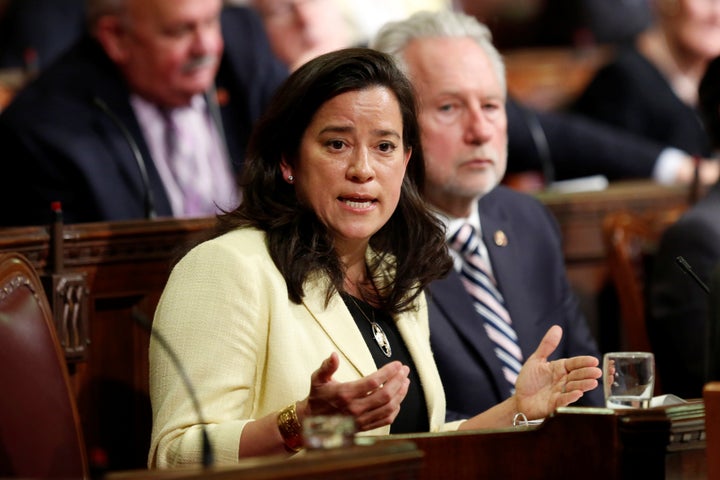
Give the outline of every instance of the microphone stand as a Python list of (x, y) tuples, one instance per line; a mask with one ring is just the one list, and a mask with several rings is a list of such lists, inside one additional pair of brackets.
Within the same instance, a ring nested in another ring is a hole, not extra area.
[(167, 354), (178, 373), (187, 391), (191, 398), (192, 404), (200, 423), (202, 439), (202, 464), (204, 468), (208, 468), (212, 466), (214, 462), (214, 454), (206, 428), (206, 424), (195, 390), (187, 373), (175, 351), (162, 334), (154, 328), (149, 320), (141, 313), (133, 308), (132, 316), (136, 323), (149, 333), (160, 345), (163, 351)]

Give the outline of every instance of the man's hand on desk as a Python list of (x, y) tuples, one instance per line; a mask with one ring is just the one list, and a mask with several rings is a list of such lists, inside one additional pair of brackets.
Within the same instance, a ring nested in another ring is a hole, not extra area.
[(717, 182), (720, 177), (720, 160), (716, 159), (700, 159), (698, 166), (698, 170), (699, 180), (702, 185), (711, 185)]
[(696, 159), (696, 158), (688, 155), (679, 166), (675, 176), (676, 183), (680, 185), (688, 185), (693, 183), (696, 174), (695, 170), (697, 169), (698, 180), (701, 185), (711, 185), (717, 182), (720, 177), (720, 160), (709, 158)]

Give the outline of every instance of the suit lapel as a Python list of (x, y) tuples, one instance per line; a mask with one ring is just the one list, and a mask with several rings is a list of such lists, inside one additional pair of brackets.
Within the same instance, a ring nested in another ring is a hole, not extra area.
[[(109, 113), (98, 107), (103, 112), (97, 127), (109, 145), (108, 152), (120, 152), (112, 156), (117, 162), (125, 178), (131, 179), (141, 199), (147, 188), (142, 177), (141, 168), (145, 168), (156, 212), (160, 216), (172, 215), (172, 210), (162, 181), (156, 168), (141, 128), (129, 101), (129, 94), (125, 93), (121, 96), (101, 87), (89, 101), (97, 104), (98, 100), (104, 104)], [(135, 147), (139, 154), (139, 160), (135, 155)], [(131, 136), (132, 142), (126, 136)]]
[[(494, 377), (496, 383), (501, 384), (506, 381), (502, 373), (500, 361), (494, 353), (495, 344), (490, 340), (485, 331), (483, 324), (484, 320), (476, 311), (471, 299), (467, 293), (459, 274), (453, 269), (445, 278), (432, 282), (429, 288), (430, 298), (447, 322), (456, 330), (484, 361), (488, 366)], [(431, 324), (431, 329), (434, 335), (443, 333), (436, 326)]]
[(520, 233), (516, 231), (511, 218), (504, 209), (504, 203), (496, 200), (492, 192), (481, 199), (479, 206), (482, 229), (483, 240), (487, 248), (495, 277), (506, 304), (514, 328), (518, 336), (524, 360), (534, 351), (536, 345), (531, 345), (522, 341), (534, 338), (533, 319), (524, 308), (525, 302), (523, 297), (527, 287), (523, 279), (528, 273), (523, 270), (522, 259), (527, 254), (522, 250), (526, 247), (521, 240)]

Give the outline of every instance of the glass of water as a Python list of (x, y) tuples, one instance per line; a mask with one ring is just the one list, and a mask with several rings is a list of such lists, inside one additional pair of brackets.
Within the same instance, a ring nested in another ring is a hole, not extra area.
[(336, 415), (320, 415), (306, 418), (303, 423), (303, 430), (304, 446), (308, 449), (327, 449), (352, 446), (354, 443), (354, 438), (356, 431), (355, 421), (352, 416)]
[(609, 352), (603, 356), (603, 383), (606, 406), (610, 408), (648, 408), (654, 392), (655, 367), (653, 354), (649, 352)]

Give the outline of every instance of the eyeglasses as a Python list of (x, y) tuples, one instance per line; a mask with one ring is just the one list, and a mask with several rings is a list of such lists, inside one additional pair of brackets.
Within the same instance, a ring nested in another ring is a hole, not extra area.
[(280, 0), (261, 7), (260, 11), (262, 15), (267, 21), (278, 22), (283, 22), (297, 15), (299, 11), (299, 9), (306, 5), (318, 3), (321, 0)]

